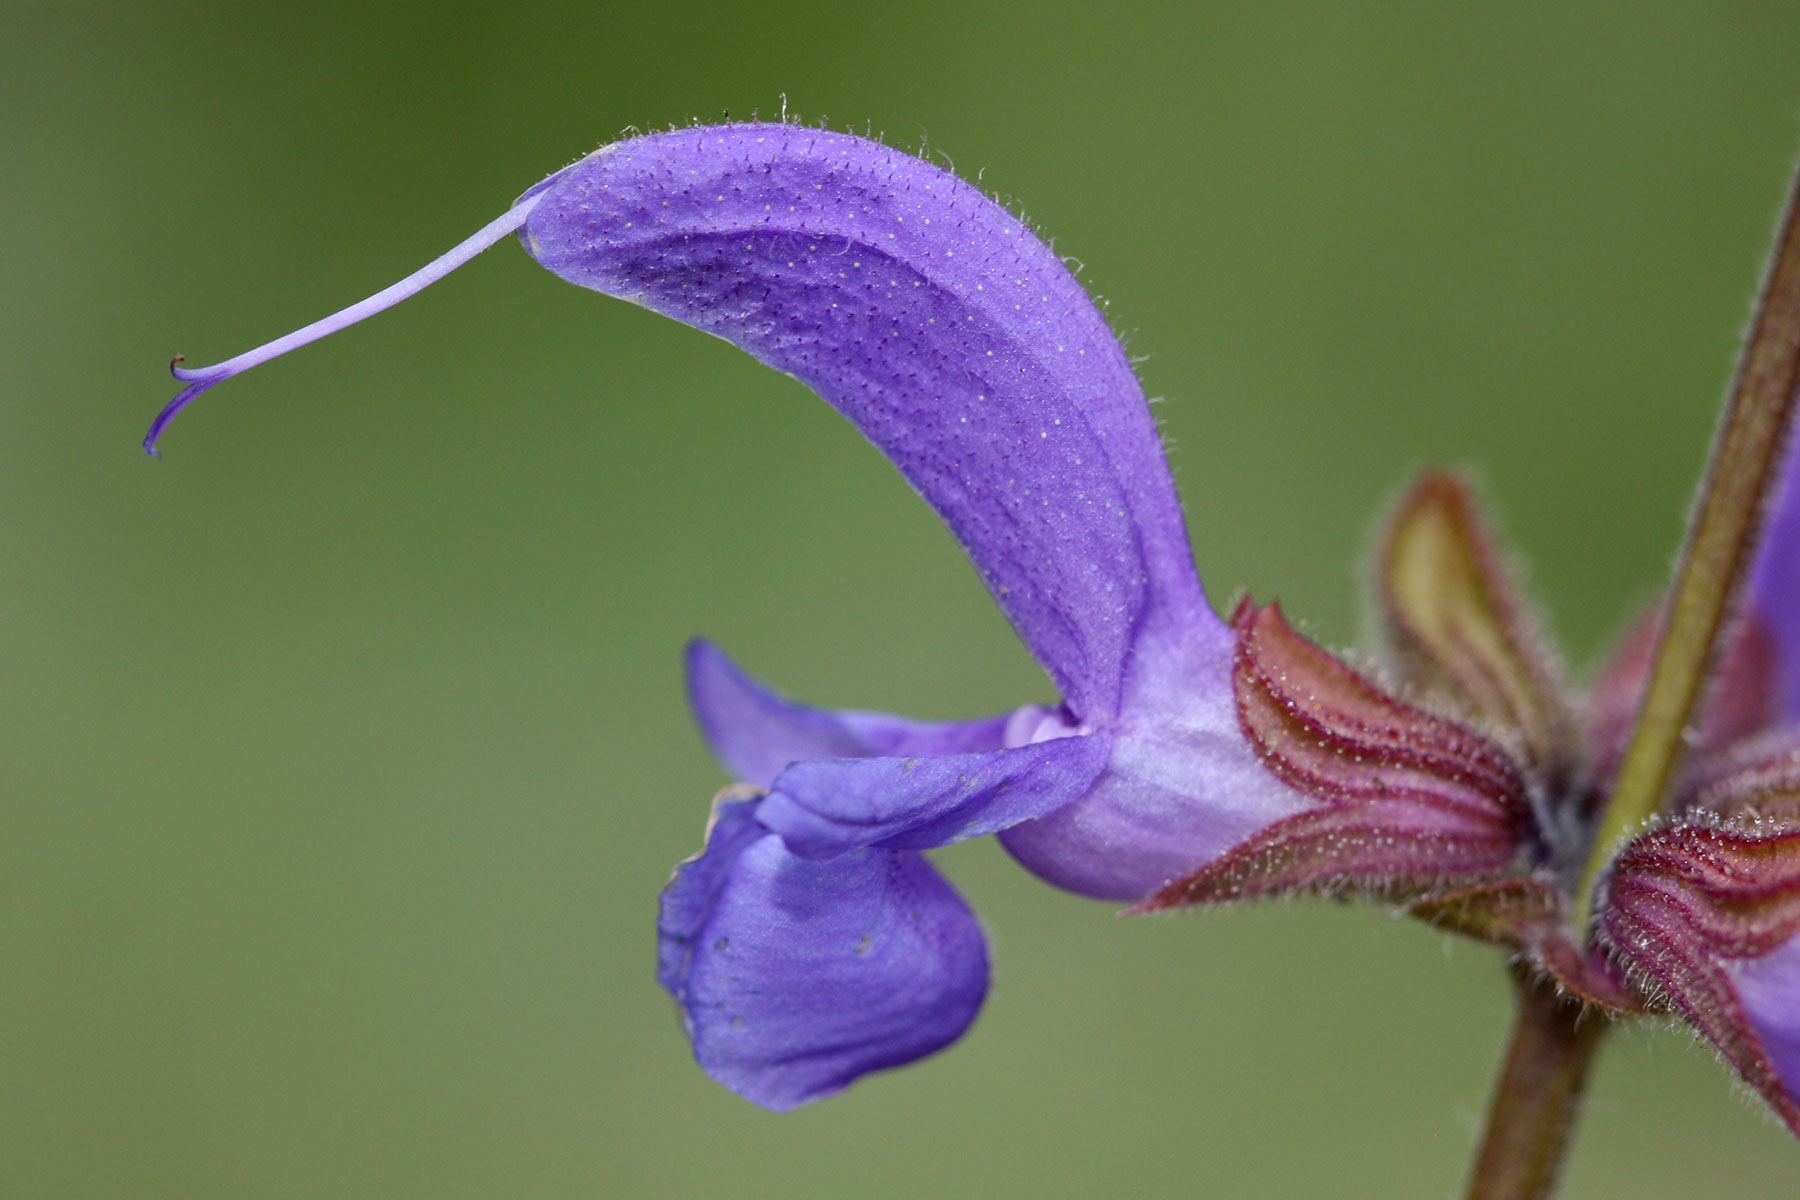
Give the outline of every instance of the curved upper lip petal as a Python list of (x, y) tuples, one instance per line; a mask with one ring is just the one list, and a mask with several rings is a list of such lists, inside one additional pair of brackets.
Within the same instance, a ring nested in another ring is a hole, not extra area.
[(880, 448), (953, 530), (1015, 627), (1082, 721), (1103, 722), (1115, 716), (1135, 630), (1151, 611), (1163, 607), (1207, 619), (1179, 508), (1147, 402), (1115, 335), (1065, 264), (1026, 227), (975, 188), (912, 155), (850, 136), (783, 124), (688, 129), (626, 141), (564, 170), (541, 192), (519, 235), (538, 262), (572, 282), (627, 299), (726, 339), (820, 393)]

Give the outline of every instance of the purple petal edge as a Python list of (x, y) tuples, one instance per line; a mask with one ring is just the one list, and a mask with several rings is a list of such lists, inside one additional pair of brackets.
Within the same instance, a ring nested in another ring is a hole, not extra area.
[(1777, 702), (1783, 719), (1790, 723), (1800, 719), (1800, 446), (1790, 445), (1766, 516), (1760, 544), (1751, 574), (1748, 594), (1751, 602), (1775, 644)]
[(767, 789), (790, 764), (817, 759), (960, 754), (1001, 749), (1006, 744), (1008, 726), (1043, 715), (1037, 708), (964, 722), (921, 722), (878, 712), (816, 709), (791, 700), (753, 678), (713, 643), (696, 639), (687, 649), (685, 663), (688, 692), (697, 723), (716, 758), (734, 777)]
[(974, 754), (817, 760), (797, 763), (778, 776), (761, 810), (762, 823), (779, 834), (791, 852), (809, 859), (829, 859), (868, 845), (922, 850), (990, 834), (1054, 812), (1086, 794), (1107, 766), (1113, 742), (1109, 733), (1092, 733), (1051, 739), (1009, 749)]
[(1738, 1000), (1789, 1097), (1800, 1103), (1800, 936), (1795, 936), (1768, 953), (1752, 959), (1728, 960), (1722, 964), (1737, 994)]

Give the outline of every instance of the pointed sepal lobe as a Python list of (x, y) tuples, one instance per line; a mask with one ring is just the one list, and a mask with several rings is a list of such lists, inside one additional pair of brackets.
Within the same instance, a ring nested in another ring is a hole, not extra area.
[(1573, 727), (1560, 681), (1560, 669), (1538, 631), (1539, 622), (1481, 516), (1469, 486), (1451, 474), (1430, 470), (1419, 479), (1392, 515), (1379, 547), (1377, 573), (1379, 606), (1397, 667), (1407, 685), (1447, 700), (1472, 718), (1516, 736), (1521, 752), (1540, 769), (1566, 763), (1575, 753), (1567, 732)]

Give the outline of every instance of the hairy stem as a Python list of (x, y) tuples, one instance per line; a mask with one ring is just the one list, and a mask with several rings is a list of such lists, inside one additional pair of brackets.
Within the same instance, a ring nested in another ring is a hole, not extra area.
[(1673, 584), (1665, 627), (1634, 729), (1578, 890), (1578, 927), (1585, 926), (1595, 886), (1621, 840), (1629, 831), (1659, 811), (1682, 759), (1689, 728), (1759, 532), (1763, 502), (1785, 443), (1800, 375), (1800, 185), (1790, 195), (1749, 338), (1743, 352), (1711, 458), (1698, 509)]
[(1552, 1196), (1577, 1113), (1587, 1073), (1607, 1024), (1597, 1013), (1556, 994), (1552, 984), (1518, 976), (1518, 1007), (1510, 1043), (1491, 1101), (1483, 1141), (1473, 1169), (1467, 1194), (1469, 1200), (1540, 1200)]

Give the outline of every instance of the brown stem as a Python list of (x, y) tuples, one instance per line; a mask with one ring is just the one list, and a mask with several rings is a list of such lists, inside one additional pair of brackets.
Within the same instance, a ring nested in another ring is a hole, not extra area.
[(1587, 1073), (1607, 1024), (1602, 1016), (1556, 994), (1551, 985), (1521, 976), (1517, 987), (1518, 1007), (1510, 1044), (1490, 1104), (1487, 1127), (1468, 1187), (1468, 1200), (1545, 1200), (1552, 1194), (1578, 1110)]

